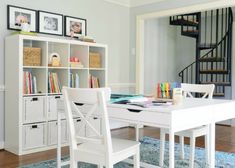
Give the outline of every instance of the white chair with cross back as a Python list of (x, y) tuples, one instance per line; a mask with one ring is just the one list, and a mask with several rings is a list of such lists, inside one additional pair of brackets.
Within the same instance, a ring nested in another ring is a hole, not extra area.
[[(208, 164), (209, 151), (207, 147), (208, 145), (208, 137), (207, 139), (208, 133), (208, 127), (206, 126), (200, 126), (202, 127), (192, 128), (192, 129), (179, 132), (175, 133), (180, 137), (181, 153), (181, 159), (184, 159), (184, 137), (189, 137), (190, 139), (190, 150), (189, 167), (192, 168), (194, 167), (195, 146), (196, 137), (205, 136), (205, 138), (206, 160)], [(194, 98), (193, 94), (196, 94), (203, 95), (199, 97), (201, 98), (205, 98), (212, 99), (215, 86), (214, 84), (206, 84), (208, 85), (200, 84), (190, 84), (182, 83), (181, 86), (183, 93), (184, 98)], [(160, 166), (163, 167), (164, 163), (164, 157), (165, 139), (165, 135), (169, 133), (168, 129), (162, 128), (160, 131), (161, 146), (160, 147)]]
[[(77, 168), (78, 162), (82, 162), (99, 165), (97, 166), (100, 167), (113, 168), (113, 165), (134, 155), (134, 168), (139, 168), (139, 147), (140, 143), (135, 141), (111, 138), (111, 134), (110, 130), (108, 114), (106, 103), (110, 98), (110, 92), (111, 92), (109, 88), (91, 89), (78, 89), (63, 87), (63, 93), (65, 101), (66, 114), (66, 118), (68, 122), (69, 131), (70, 161), (70, 167)], [(89, 127), (93, 132), (96, 136), (89, 137), (78, 135), (75, 129), (73, 117), (74, 114), (80, 117), (82, 124), (79, 130)], [(90, 118), (95, 116), (101, 119), (101, 131), (94, 127), (90, 121)]]

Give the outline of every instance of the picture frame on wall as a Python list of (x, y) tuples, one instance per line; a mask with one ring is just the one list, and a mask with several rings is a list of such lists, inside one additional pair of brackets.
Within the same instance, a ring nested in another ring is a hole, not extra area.
[(10, 30), (21, 30), (21, 24), (24, 23), (28, 23), (30, 27), (30, 32), (37, 32), (37, 11), (35, 10), (21, 7), (9, 5), (7, 5), (7, 28)]
[(82, 18), (80, 18), (69, 16), (64, 16), (64, 35), (70, 37), (75, 37), (86, 36), (87, 34), (87, 20)]
[(62, 14), (52, 13), (44, 11), (38, 11), (38, 31), (39, 33), (55, 35), (62, 36), (63, 34), (63, 16)]

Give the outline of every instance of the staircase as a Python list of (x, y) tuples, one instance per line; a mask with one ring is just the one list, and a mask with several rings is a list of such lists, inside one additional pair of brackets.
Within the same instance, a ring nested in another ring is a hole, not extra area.
[(214, 96), (225, 97), (225, 86), (231, 86), (231, 67), (232, 45), (232, 34), (233, 14), (231, 8), (226, 8), (224, 9), (218, 9), (209, 11), (179, 15), (170, 17), (170, 25), (181, 26), (181, 35), (196, 39), (196, 57), (194, 62), (193, 62), (178, 73), (181, 78), (181, 82), (185, 83), (208, 84), (215, 84), (215, 89)]

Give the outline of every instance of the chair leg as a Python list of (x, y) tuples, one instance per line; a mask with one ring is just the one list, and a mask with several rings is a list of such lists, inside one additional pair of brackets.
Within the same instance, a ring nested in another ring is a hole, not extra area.
[(73, 160), (71, 160), (70, 163), (70, 168), (77, 168), (78, 166), (77, 167), (77, 162)]
[(184, 136), (181, 136), (179, 137), (181, 150), (180, 157), (183, 161), (184, 157)]
[(163, 167), (164, 163), (164, 159), (165, 145), (165, 131), (162, 129), (160, 129), (160, 157), (159, 166), (162, 167)]
[(209, 148), (208, 147), (210, 142), (209, 141), (208, 135), (205, 135), (205, 153), (206, 157), (205, 155), (206, 159), (206, 164), (209, 164)]
[(136, 140), (137, 141), (139, 141), (139, 125), (137, 123), (135, 126)]
[(194, 162), (195, 148), (195, 144), (196, 138), (194, 137), (190, 137), (190, 158), (189, 162), (190, 160), (189, 167), (192, 168), (194, 167)]
[(140, 152), (138, 148), (137, 151), (137, 152), (134, 156), (134, 168), (140, 168)]
[(107, 162), (105, 166), (105, 168), (113, 168), (113, 164), (112, 164), (108, 162)]

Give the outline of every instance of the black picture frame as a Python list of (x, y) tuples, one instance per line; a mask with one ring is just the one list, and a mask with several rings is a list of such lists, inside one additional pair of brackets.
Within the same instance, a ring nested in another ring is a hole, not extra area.
[[(64, 16), (64, 36), (77, 38), (81, 36), (86, 36), (87, 34), (87, 20), (83, 18), (81, 18), (70, 16)], [(70, 31), (71, 27), (71, 22), (75, 22), (75, 25), (77, 25), (77, 28), (81, 30), (76, 30), (81, 32), (76, 33), (76, 31)], [(73, 32), (73, 34), (70, 33)]]
[[(7, 29), (11, 30), (15, 30), (17, 31), (21, 30), (20, 23), (18, 23), (21, 19), (25, 19), (29, 22), (30, 26), (30, 32), (37, 32), (37, 26), (38, 28), (37, 21), (37, 10), (35, 10), (27, 8), (16, 6), (11, 5), (7, 5)], [(18, 12), (17, 10), (18, 8)], [(18, 19), (16, 18), (18, 17)], [(18, 16), (17, 15), (18, 13)]]
[(63, 36), (63, 31), (64, 33), (63, 26), (64, 22), (63, 20), (64, 18), (62, 14), (55, 13), (44, 11), (39, 10), (38, 13), (38, 33), (54, 35), (61, 36)]

